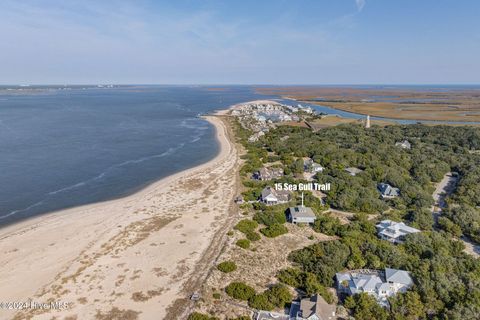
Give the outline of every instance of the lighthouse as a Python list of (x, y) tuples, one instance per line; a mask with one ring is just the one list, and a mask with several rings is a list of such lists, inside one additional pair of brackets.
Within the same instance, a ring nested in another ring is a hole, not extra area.
[(370, 128), (371, 124), (370, 123), (370, 115), (367, 115), (366, 119), (365, 128)]

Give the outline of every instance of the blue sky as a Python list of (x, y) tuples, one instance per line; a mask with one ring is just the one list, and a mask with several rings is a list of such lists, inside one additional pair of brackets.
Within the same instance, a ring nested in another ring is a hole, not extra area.
[(359, 84), (378, 83), (401, 84), (480, 84), (480, 0), (245, 0), (241, 1), (179, 0), (172, 1), (124, 0), (91, 1), (87, 0), (1, 0), (0, 5), (0, 83), (7, 84), (137, 83), (182, 84)]

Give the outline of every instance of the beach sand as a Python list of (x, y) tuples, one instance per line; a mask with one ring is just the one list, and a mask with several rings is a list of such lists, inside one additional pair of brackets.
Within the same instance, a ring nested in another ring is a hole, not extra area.
[(238, 214), (232, 200), (237, 193), (239, 160), (238, 151), (229, 135), (231, 130), (223, 117), (211, 116), (206, 118), (216, 127), (217, 137), (221, 146), (219, 154), (207, 163), (163, 179), (130, 196), (114, 200), (60, 211), (34, 218), (0, 229), (0, 302), (68, 303), (56, 309), (27, 308), (21, 311), (0, 309), (0, 319), (184, 319), (194, 305), (188, 298), (193, 291), (200, 291), (200, 287), (214, 263), (226, 239), (226, 233), (231, 227), (232, 217)]

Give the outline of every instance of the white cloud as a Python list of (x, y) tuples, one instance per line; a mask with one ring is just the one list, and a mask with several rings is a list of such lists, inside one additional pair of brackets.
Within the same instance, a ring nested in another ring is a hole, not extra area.
[(359, 12), (362, 11), (362, 10), (366, 4), (366, 0), (355, 0), (357, 7), (357, 8)]

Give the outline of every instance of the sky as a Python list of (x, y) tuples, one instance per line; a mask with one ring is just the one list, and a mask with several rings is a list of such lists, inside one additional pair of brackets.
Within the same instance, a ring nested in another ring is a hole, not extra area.
[(244, 0), (240, 1), (186, 0), (165, 1), (161, 0), (1, 0), (0, 8), (0, 84), (280, 84), (480, 84), (480, 0)]

